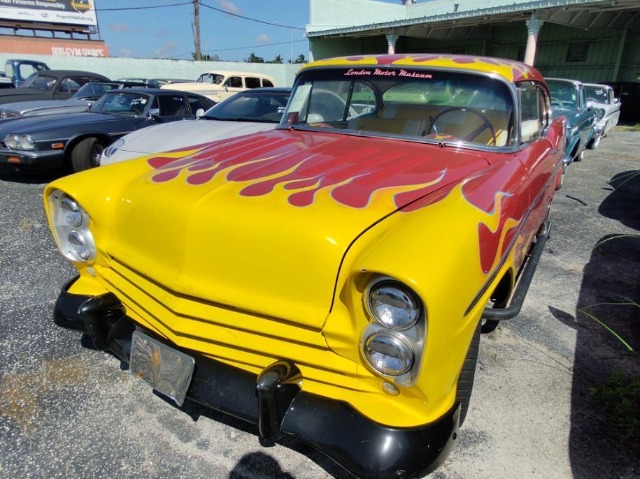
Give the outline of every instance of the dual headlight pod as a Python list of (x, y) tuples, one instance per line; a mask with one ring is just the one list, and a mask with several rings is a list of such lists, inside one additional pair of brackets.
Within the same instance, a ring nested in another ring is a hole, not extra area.
[(364, 331), (361, 343), (361, 352), (368, 365), (376, 372), (403, 385), (410, 385), (415, 379), (424, 344), (426, 325), (426, 311), (416, 294), (407, 286), (397, 281), (387, 278), (379, 278), (368, 287), (365, 294), (365, 303), (367, 311), (373, 321)]
[(96, 255), (96, 249), (93, 237), (89, 227), (89, 218), (85, 210), (71, 197), (59, 190), (55, 190), (49, 197), (52, 224), (54, 236), (59, 249), (65, 257), (74, 262), (90, 262), (94, 260)]
[(4, 141), (7, 147), (14, 150), (33, 150), (35, 147), (35, 143), (32, 137), (28, 135), (16, 134), (9, 134), (5, 137)]

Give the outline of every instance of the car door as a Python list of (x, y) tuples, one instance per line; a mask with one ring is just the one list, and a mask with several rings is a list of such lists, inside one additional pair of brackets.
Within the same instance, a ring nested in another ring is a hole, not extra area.
[(562, 159), (565, 141), (563, 133), (559, 123), (550, 125), (549, 113), (550, 109), (549, 99), (544, 89), (541, 85), (531, 82), (523, 82), (519, 87), (520, 117), (520, 148), (517, 155), (519, 160), (523, 165), (527, 173), (522, 185), (526, 188), (530, 207), (529, 212), (530, 221), (534, 224), (538, 224), (546, 218), (552, 195), (556, 188), (549, 188), (549, 182), (554, 182), (562, 165)]

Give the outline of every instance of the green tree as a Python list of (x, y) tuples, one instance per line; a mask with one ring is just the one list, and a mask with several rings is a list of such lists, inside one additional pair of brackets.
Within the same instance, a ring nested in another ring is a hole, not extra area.
[[(218, 55), (201, 54), (201, 61), (220, 61), (220, 59)], [(192, 54), (194, 61), (195, 59), (195, 53)]]
[(296, 64), (300, 64), (307, 63), (307, 61), (304, 55), (302, 54), (300, 54), (295, 60), (288, 62), (291, 63)]
[(249, 55), (249, 58), (245, 60), (246, 62), (253, 63), (265, 63), (264, 58), (256, 56), (253, 52)]
[(282, 64), (284, 63), (284, 59), (283, 59), (282, 55), (277, 55), (271, 62), (271, 63)]

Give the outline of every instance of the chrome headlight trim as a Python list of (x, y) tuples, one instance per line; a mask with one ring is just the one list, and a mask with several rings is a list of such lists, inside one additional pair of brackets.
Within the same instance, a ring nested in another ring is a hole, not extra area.
[(398, 331), (406, 330), (414, 326), (420, 318), (422, 314), (422, 306), (416, 294), (407, 286), (397, 281), (387, 278), (374, 282), (367, 288), (366, 295), (366, 305), (368, 312), (374, 320), (383, 326)]
[(51, 221), (54, 238), (59, 249), (66, 258), (73, 262), (88, 263), (92, 262), (96, 256), (96, 248), (92, 233), (89, 228), (90, 220), (85, 210), (71, 197), (60, 190), (55, 190), (48, 198), (50, 209)]
[(412, 347), (405, 338), (398, 334), (381, 330), (374, 333), (367, 337), (363, 345), (364, 358), (371, 367), (385, 376), (396, 377), (401, 376), (409, 372), (413, 366), (415, 360), (415, 356)]
[[(363, 329), (360, 338), (360, 353), (366, 366), (374, 373), (402, 386), (409, 387), (415, 383), (420, 372), (427, 334), (427, 307), (413, 289), (401, 282), (391, 277), (379, 275), (373, 278), (365, 289), (363, 297), (364, 308), (369, 316), (370, 323)], [(380, 317), (379, 311), (387, 311), (387, 303), (392, 305), (391, 311), (397, 313), (396, 307), (400, 305), (400, 320), (393, 321), (387, 316)], [(384, 364), (404, 365), (395, 369)], [(380, 309), (376, 301), (381, 301), (384, 308)], [(381, 357), (385, 352), (391, 353), (387, 358)], [(387, 341), (386, 347), (382, 342)], [(404, 309), (402, 305), (410, 307)]]

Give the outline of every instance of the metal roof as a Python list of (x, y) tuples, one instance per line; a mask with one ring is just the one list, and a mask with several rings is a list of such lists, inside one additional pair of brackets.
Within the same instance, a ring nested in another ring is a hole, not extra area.
[[(640, 2), (636, 0), (539, 0), (537, 1), (522, 1), (509, 3), (497, 1), (482, 3), (495, 5), (482, 8), (474, 8), (462, 3), (448, 2), (452, 12), (395, 20), (382, 23), (365, 24), (346, 27), (310, 30), (308, 25), (307, 38), (374, 36), (386, 34), (399, 34), (405, 36), (425, 38), (448, 39), (454, 35), (454, 30), (463, 29), (465, 38), (485, 33), (493, 25), (499, 23), (522, 22), (535, 17), (545, 22), (584, 29), (626, 29), (640, 31)], [(454, 36), (460, 37), (459, 30)], [(460, 10), (461, 5), (466, 8)]]

